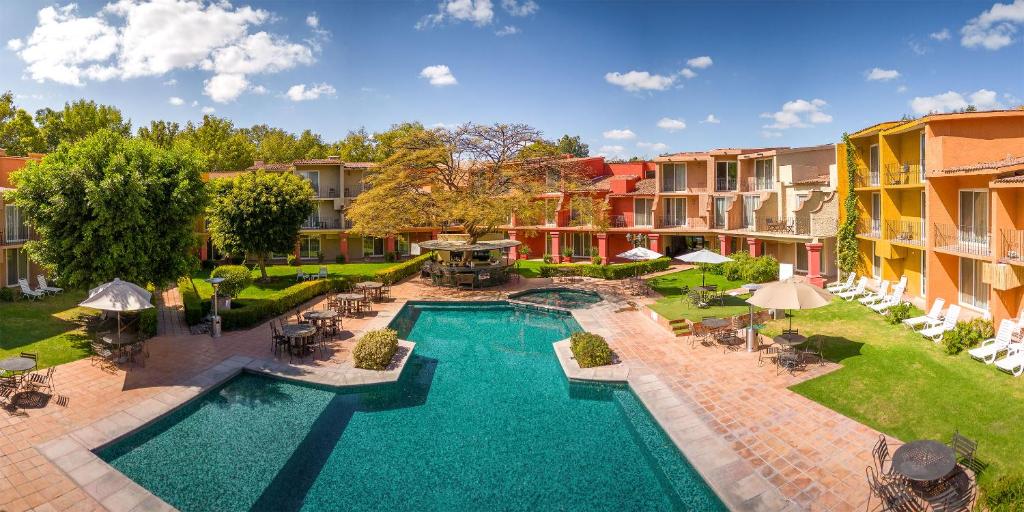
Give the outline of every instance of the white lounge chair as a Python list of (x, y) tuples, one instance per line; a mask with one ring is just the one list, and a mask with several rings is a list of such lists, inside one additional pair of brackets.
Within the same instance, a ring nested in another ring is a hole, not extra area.
[(902, 301), (904, 291), (904, 287), (897, 285), (897, 286), (890, 295), (880, 302), (869, 305), (869, 308), (878, 313), (885, 314), (889, 308), (900, 304)]
[(971, 349), (968, 352), (971, 357), (987, 364), (994, 363), (999, 353), (1007, 350), (1012, 342), (1013, 333), (1017, 330), (1016, 322), (1005, 319), (1000, 322), (1000, 325), (995, 337), (985, 340), (977, 348)]
[(847, 277), (846, 281), (840, 281), (829, 284), (826, 288), (827, 291), (834, 294), (844, 292), (853, 289), (856, 277), (856, 273), (850, 272)]
[(871, 293), (867, 296), (859, 299), (860, 304), (870, 305), (884, 300), (888, 296), (889, 287), (891, 283), (887, 280), (883, 280), (877, 292)]
[(995, 366), (1001, 370), (1011, 373), (1013, 376), (1018, 377), (1024, 372), (1024, 344), (1016, 344), (1007, 351), (1007, 356), (995, 362)]
[(959, 319), (961, 309), (959, 305), (951, 305), (948, 309), (944, 318), (941, 323), (931, 324), (926, 328), (918, 332), (926, 338), (930, 339), (935, 342), (941, 341), (943, 334), (947, 331), (954, 329)]
[(34, 300), (39, 300), (44, 296), (44, 292), (37, 290), (32, 290), (27, 280), (23, 278), (19, 278), (18, 283), (23, 297)]
[(945, 303), (944, 299), (938, 297), (933, 303), (931, 308), (927, 314), (903, 320), (902, 324), (906, 325), (912, 329), (919, 325), (927, 326), (927, 325), (941, 322), (942, 317), (941, 313)]
[(852, 300), (862, 295), (866, 292), (866, 286), (869, 278), (861, 276), (859, 280), (857, 286), (853, 290), (845, 292), (839, 293), (837, 296), (848, 301)]
[(37, 290), (40, 290), (46, 293), (53, 294), (58, 294), (63, 292), (63, 288), (49, 286), (44, 276), (40, 274), (41, 275), (37, 275), (37, 282), (38, 286)]

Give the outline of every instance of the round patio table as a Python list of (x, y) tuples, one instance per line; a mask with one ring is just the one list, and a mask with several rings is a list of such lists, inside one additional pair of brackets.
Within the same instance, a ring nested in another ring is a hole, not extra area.
[(807, 342), (807, 337), (799, 334), (781, 334), (773, 338), (773, 341), (777, 344), (789, 347), (795, 347)]
[(352, 315), (355, 311), (357, 304), (365, 298), (364, 294), (360, 293), (340, 293), (335, 296), (335, 298), (343, 303), (346, 314)]
[(30, 358), (24, 357), (12, 357), (0, 360), (0, 370), (12, 372), (24, 372), (33, 369), (36, 365), (36, 361)]
[(709, 318), (701, 320), (701, 323), (706, 327), (710, 329), (718, 329), (723, 328), (731, 324), (731, 320), (727, 318)]
[(940, 442), (932, 440), (921, 440), (911, 442), (899, 447), (894, 453), (892, 459), (892, 467), (894, 471), (914, 482), (920, 484), (925, 484), (944, 478), (952, 472), (956, 465), (956, 457), (952, 448)]
[(296, 344), (296, 341), (312, 335), (316, 332), (316, 327), (311, 324), (287, 324), (282, 327), (282, 332), (289, 340), (289, 346), (298, 349), (300, 354), (305, 350), (306, 344)]
[[(330, 309), (325, 310), (311, 311), (305, 314), (306, 318), (321, 326), (321, 328), (326, 328), (330, 326), (329, 321), (338, 317), (338, 313)], [(336, 331), (332, 329), (331, 333), (335, 335)]]
[(364, 292), (372, 296), (374, 301), (379, 301), (380, 293), (384, 283), (378, 282), (370, 281), (355, 283), (355, 288)]

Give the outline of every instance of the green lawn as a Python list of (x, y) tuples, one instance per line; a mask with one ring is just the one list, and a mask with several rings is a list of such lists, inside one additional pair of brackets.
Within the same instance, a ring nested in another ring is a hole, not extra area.
[[(654, 290), (664, 296), (651, 305), (651, 309), (670, 320), (685, 318), (691, 321), (698, 321), (707, 316), (724, 317), (749, 312), (749, 307), (743, 297), (725, 297), (723, 306), (714, 306), (707, 308), (697, 308), (687, 301), (681, 293), (681, 289), (684, 285), (690, 288), (701, 285), (702, 277), (699, 269), (689, 269), (652, 278), (648, 282)], [(729, 290), (737, 288), (744, 283), (739, 281), (731, 281), (720, 275), (706, 274), (706, 284), (718, 286), (721, 291)]]
[(89, 337), (79, 319), (84, 316), (97, 315), (97, 311), (76, 306), (86, 297), (85, 291), (68, 291), (59, 295), (46, 297), (40, 301), (0, 302), (0, 358), (15, 356), (23, 352), (33, 352), (38, 354), (39, 367), (53, 366), (86, 357), (89, 353)]
[[(257, 280), (262, 276), (258, 268), (252, 271), (252, 275), (257, 281), (251, 286), (243, 291), (238, 298), (243, 299), (264, 299), (296, 283), (295, 277), (298, 267), (286, 265), (267, 266), (267, 273), (271, 279), (265, 283)], [(328, 269), (329, 276), (334, 277), (365, 278), (369, 279), (378, 271), (395, 265), (396, 263), (372, 263), (324, 264)], [(192, 275), (199, 296), (207, 300), (213, 293), (212, 286), (204, 280), (209, 277), (211, 271), (201, 270)], [(310, 264), (301, 267), (306, 274), (318, 274), (321, 264)]]
[[(926, 438), (948, 441), (955, 429), (979, 442), (978, 458), (989, 467), (981, 473), (980, 482), (985, 485), (1006, 474), (1024, 474), (1021, 443), (1024, 438), (1024, 380), (998, 371), (995, 367), (971, 360), (965, 353), (957, 356), (946, 356), (943, 348), (901, 326), (888, 325), (883, 318), (857, 303), (838, 300), (834, 304), (820, 309), (794, 312), (793, 324), (802, 334), (824, 336), (824, 354), (829, 359), (841, 363), (842, 368), (829, 374), (794, 386), (794, 391), (865, 424), (906, 441)], [(777, 334), (785, 324), (786, 320), (776, 320), (767, 327), (766, 334)]]

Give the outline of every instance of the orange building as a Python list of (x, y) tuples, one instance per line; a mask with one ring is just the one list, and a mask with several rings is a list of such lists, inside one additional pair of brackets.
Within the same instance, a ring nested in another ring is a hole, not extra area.
[(17, 287), (19, 278), (28, 279), (33, 287), (36, 285), (34, 275), (41, 273), (41, 268), (29, 259), (23, 247), (25, 243), (33, 234), (26, 224), (19, 208), (12, 204), (7, 204), (4, 199), (4, 193), (13, 189), (10, 177), (13, 172), (24, 167), (27, 162), (42, 159), (42, 154), (31, 154), (27, 157), (9, 156), (0, 148), (0, 286)]

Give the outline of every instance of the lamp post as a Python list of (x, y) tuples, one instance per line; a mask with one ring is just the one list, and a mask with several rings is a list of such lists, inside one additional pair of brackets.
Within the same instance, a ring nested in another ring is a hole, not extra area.
[(205, 280), (212, 285), (214, 289), (213, 306), (213, 316), (211, 320), (211, 337), (216, 338), (221, 336), (221, 320), (218, 314), (218, 292), (219, 286), (225, 279), (221, 278), (210, 278)]

